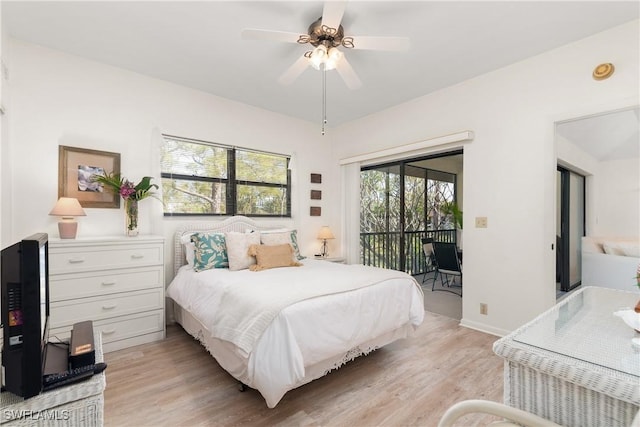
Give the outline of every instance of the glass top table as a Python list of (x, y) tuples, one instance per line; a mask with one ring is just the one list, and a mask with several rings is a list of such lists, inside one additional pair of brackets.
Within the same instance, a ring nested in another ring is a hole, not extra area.
[(640, 350), (632, 345), (632, 338), (640, 336), (619, 317), (612, 314), (618, 310), (632, 308), (640, 297), (638, 293), (615, 290), (597, 287), (586, 287), (563, 300), (551, 310), (514, 334), (511, 338), (515, 341), (620, 372), (640, 377)]

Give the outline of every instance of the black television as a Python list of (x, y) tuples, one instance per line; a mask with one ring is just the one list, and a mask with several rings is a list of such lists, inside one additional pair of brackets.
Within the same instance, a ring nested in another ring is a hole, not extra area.
[(1, 322), (3, 326), (3, 341), (2, 364), (4, 368), (5, 390), (24, 398), (35, 396), (41, 392), (48, 337), (49, 315), (48, 235), (44, 233), (37, 233), (3, 249), (1, 253)]

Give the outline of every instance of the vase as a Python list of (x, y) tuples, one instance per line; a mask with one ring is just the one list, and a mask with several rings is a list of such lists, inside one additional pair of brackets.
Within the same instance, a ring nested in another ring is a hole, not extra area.
[(138, 234), (138, 200), (129, 199), (125, 199), (125, 234), (130, 237), (137, 236)]

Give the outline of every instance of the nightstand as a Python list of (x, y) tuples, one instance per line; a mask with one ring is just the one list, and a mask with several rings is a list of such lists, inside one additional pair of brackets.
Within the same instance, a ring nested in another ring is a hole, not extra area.
[(344, 264), (346, 263), (346, 259), (343, 257), (314, 257), (314, 259), (319, 260), (331, 262), (336, 263)]

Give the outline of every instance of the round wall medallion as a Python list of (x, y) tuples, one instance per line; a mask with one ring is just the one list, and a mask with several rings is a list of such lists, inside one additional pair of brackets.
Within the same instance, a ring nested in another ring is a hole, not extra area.
[(593, 78), (596, 80), (602, 80), (606, 79), (612, 75), (615, 69), (614, 65), (611, 63), (604, 63), (599, 65), (594, 69), (593, 74)]

